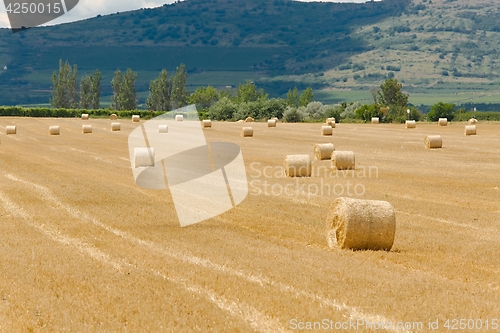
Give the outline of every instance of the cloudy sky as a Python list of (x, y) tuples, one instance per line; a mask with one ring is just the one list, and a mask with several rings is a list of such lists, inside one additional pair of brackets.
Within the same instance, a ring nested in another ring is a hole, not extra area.
[[(94, 17), (99, 14), (104, 15), (119, 12), (134, 10), (142, 8), (149, 8), (158, 7), (166, 3), (173, 3), (173, 0), (80, 0), (77, 6), (67, 14), (49, 23), (51, 25)], [(6, 10), (4, 5), (0, 3), (0, 27), (10, 28), (10, 25), (7, 16)], [(323, 2), (355, 2), (359, 3), (366, 2), (366, 0), (323, 0)], [(314, 0), (303, 0), (302, 1), (310, 2)]]

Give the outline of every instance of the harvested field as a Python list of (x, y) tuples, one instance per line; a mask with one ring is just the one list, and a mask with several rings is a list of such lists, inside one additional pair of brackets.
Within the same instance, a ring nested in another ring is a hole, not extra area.
[[(472, 319), (491, 329), (493, 319), (500, 320), (500, 124), (479, 122), (480, 136), (464, 136), (464, 123), (449, 123), (447, 127), (421, 123), (411, 132), (402, 125), (341, 124), (330, 137), (320, 137), (317, 124), (282, 124), (274, 129), (258, 122), (251, 124), (257, 135), (251, 140), (241, 137), (241, 124), (213, 122), (211, 130), (203, 132), (208, 142), (231, 142), (240, 145), (247, 170), (249, 195), (239, 206), (209, 220), (181, 229), (169, 190), (144, 190), (135, 184), (129, 161), (128, 134), (142, 123), (121, 122), (121, 131), (110, 131), (110, 120), (88, 119), (94, 134), (83, 135), (81, 119), (56, 119), (63, 135), (50, 137), (46, 131), (55, 119), (0, 118), (0, 332), (122, 332), (274, 332), (293, 331), (317, 322), (361, 324), (354, 329), (308, 329), (302, 331), (357, 332), (428, 332), (428, 322), (440, 321), (438, 332), (444, 332), (446, 319)], [(390, 202), (396, 210), (396, 237), (391, 251), (357, 251), (330, 249), (326, 240), (326, 219), (332, 202), (339, 196)], [(356, 152), (356, 170), (330, 171), (331, 162), (312, 159), (312, 178), (286, 178), (283, 172), (283, 158), (290, 154), (312, 154), (311, 147), (319, 143), (334, 143), (336, 149)], [(422, 144), (426, 135), (439, 134), (445, 143), (442, 149), (428, 150)], [(408, 323), (406, 329), (368, 327), (368, 323)], [(17, 125), (17, 135), (3, 135), (8, 125)]]

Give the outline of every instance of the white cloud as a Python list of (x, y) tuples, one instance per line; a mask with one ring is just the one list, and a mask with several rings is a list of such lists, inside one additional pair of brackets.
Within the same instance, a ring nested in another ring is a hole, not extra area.
[[(48, 23), (50, 25), (58, 24), (68, 22), (94, 17), (98, 15), (105, 15), (114, 13), (140, 9), (141, 8), (152, 8), (161, 6), (166, 3), (171, 3), (176, 2), (173, 0), (80, 0), (76, 7), (63, 16)], [(6, 11), (4, 6), (0, 5), (0, 27), (10, 27)], [(359, 3), (366, 2), (366, 0), (323, 0), (323, 2), (352, 2)], [(312, 2), (318, 0), (300, 0), (304, 2)]]

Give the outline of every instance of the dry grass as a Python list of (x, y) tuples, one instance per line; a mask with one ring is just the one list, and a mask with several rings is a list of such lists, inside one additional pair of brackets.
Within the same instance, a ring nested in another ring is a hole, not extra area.
[[(65, 134), (55, 140), (45, 131), (53, 120), (0, 118), (0, 127), (18, 125), (18, 135), (2, 137), (0, 153), (0, 331), (10, 332), (39, 331), (117, 331), (146, 332), (197, 331), (240, 332), (290, 330), (290, 319), (344, 321), (348, 318), (414, 321), (454, 318), (497, 319), (500, 300), (500, 224), (500, 175), (497, 168), (500, 163), (500, 125), (481, 123), (481, 135), (469, 137), (463, 135), (464, 125), (452, 123), (445, 127), (423, 123), (409, 133), (402, 125), (341, 125), (331, 139), (338, 149), (356, 151), (357, 169), (325, 175), (322, 170), (329, 170), (329, 161), (313, 161), (313, 176), (308, 178), (284, 178), (282, 170), (283, 157), (289, 154), (308, 154), (318, 138), (318, 124), (282, 124), (277, 128), (268, 128), (266, 123), (252, 124), (259, 133), (252, 141), (240, 137), (241, 124), (215, 122), (205, 136), (209, 142), (230, 141), (241, 146), (251, 187), (249, 197), (238, 207), (210, 220), (190, 227), (180, 228), (168, 190), (160, 191), (146, 190), (136, 187), (131, 173), (127, 144), (128, 134), (139, 124), (130, 122), (123, 123), (121, 132), (110, 132), (108, 120), (89, 119), (94, 135), (81, 134), (81, 120), (57, 119)], [(311, 188), (338, 184), (346, 186), (364, 186), (363, 199), (389, 201), (396, 210), (397, 225), (395, 242), (391, 252), (330, 250), (325, 240), (325, 220), (331, 203), (339, 195), (326, 193), (308, 196), (300, 191), (292, 195), (276, 195), (277, 185)], [(447, 144), (440, 150), (423, 150), (421, 138), (438, 132)], [(361, 167), (378, 169), (370, 173)], [(269, 183), (266, 196), (263, 183)]]

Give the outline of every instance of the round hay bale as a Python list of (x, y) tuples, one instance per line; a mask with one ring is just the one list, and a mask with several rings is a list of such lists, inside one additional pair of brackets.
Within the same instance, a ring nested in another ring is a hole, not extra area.
[(121, 130), (121, 126), (120, 123), (115, 122), (111, 124), (111, 130), (114, 131), (119, 131)]
[(132, 121), (135, 122), (140, 122), (140, 116), (138, 115), (133, 115), (132, 117)]
[(394, 242), (396, 227), (396, 220), (394, 207), (390, 203), (385, 201), (365, 200), (341, 197), (337, 199), (331, 204), (330, 211), (327, 218), (326, 232), (327, 242), (330, 248), (336, 248), (358, 250), (382, 250), (389, 251), (392, 247)]
[(284, 175), (287, 177), (310, 177), (312, 172), (312, 167), (311, 160), (309, 155), (286, 155), (284, 163)]
[(429, 149), (442, 148), (442, 139), (440, 135), (429, 135), (424, 139), (425, 147)]
[(328, 143), (324, 144), (316, 144), (314, 147), (314, 154), (318, 160), (325, 160), (330, 159), (332, 154), (335, 149), (333, 143)]
[(49, 134), (52, 135), (60, 135), (60, 127), (58, 126), (50, 126), (49, 129)]
[(439, 126), (447, 126), (448, 123), (447, 118), (439, 118), (438, 122)]
[(331, 155), (331, 165), (332, 169), (343, 170), (351, 170), (355, 169), (355, 155), (353, 151), (334, 151)]
[(269, 119), (267, 123), (268, 127), (276, 127), (277, 121), (273, 119)]
[(379, 121), (379, 117), (372, 117), (371, 122), (373, 124), (379, 124), (380, 120)]
[(82, 113), (81, 118), (83, 120), (88, 120), (89, 118), (89, 114)]
[(168, 125), (159, 125), (159, 133), (168, 133)]
[(328, 118), (327, 117), (326, 122), (327, 125), (333, 127), (331, 128), (335, 128), (336, 124), (336, 122), (335, 118)]
[(414, 120), (406, 120), (405, 125), (405, 126), (407, 129), (411, 129), (416, 128), (416, 121)]
[(244, 137), (253, 137), (253, 128), (251, 127), (243, 127), (241, 132), (241, 136)]
[(175, 121), (182, 121), (184, 120), (184, 116), (182, 115), (176, 115), (175, 117)]
[(331, 136), (333, 133), (333, 131), (331, 126), (322, 126), (321, 131), (321, 135), (324, 136)]
[(245, 122), (254, 122), (254, 119), (251, 117), (247, 117), (245, 120)]
[(277, 122), (280, 120), (276, 117), (272, 117), (271, 120), (275, 120)]
[(110, 116), (110, 120), (117, 120), (118, 118), (119, 117), (115, 114), (111, 114)]
[(476, 135), (476, 125), (466, 125), (465, 128), (465, 135), (468, 136), (472, 135)]
[(468, 120), (468, 124), (471, 125), (473, 125), (477, 123), (477, 119), (473, 118), (472, 118)]
[(240, 120), (237, 121), (237, 123), (242, 123), (246, 121), (240, 119)]
[(91, 133), (92, 133), (92, 126), (90, 125), (83, 125), (82, 128), (82, 133), (86, 134)]
[(6, 126), (5, 131), (6, 129), (6, 135), (12, 135), (10, 134), (15, 135), (17, 133), (17, 129), (16, 126)]
[(154, 167), (155, 165), (155, 152), (154, 148), (134, 148), (134, 166), (135, 168), (142, 167)]
[(210, 128), (212, 127), (212, 123), (211, 120), (203, 120), (202, 123), (203, 128)]

